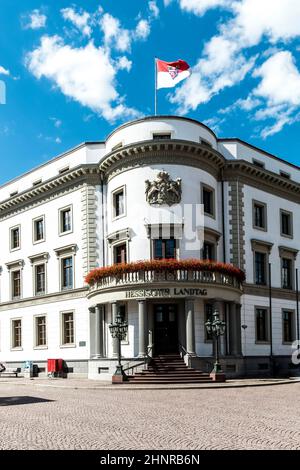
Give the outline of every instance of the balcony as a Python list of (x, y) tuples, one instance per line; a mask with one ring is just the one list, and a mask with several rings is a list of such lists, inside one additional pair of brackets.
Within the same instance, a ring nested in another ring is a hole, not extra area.
[(242, 292), (242, 284), (245, 278), (244, 272), (232, 265), (218, 262), (206, 261), (189, 259), (187, 260), (162, 260), (142, 261), (133, 263), (119, 264), (102, 268), (98, 268), (92, 271), (87, 275), (86, 280), (90, 287), (90, 294), (100, 291), (136, 288), (143, 289), (163, 289), (169, 286), (175, 287), (177, 292), (186, 290), (192, 287), (196, 290), (203, 289), (208, 286), (225, 287), (237, 290)]

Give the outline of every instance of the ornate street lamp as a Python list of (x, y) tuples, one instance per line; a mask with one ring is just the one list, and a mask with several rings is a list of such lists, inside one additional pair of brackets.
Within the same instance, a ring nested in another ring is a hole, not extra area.
[(116, 371), (112, 377), (112, 383), (119, 383), (127, 380), (127, 376), (123, 370), (121, 362), (121, 341), (125, 339), (127, 334), (128, 329), (128, 325), (126, 321), (123, 321), (119, 311), (116, 317), (116, 322), (109, 325), (109, 328), (112, 338), (118, 338), (118, 363), (116, 367)]
[(219, 361), (219, 337), (225, 333), (226, 323), (220, 319), (218, 310), (215, 310), (212, 316), (213, 318), (204, 323), (208, 334), (213, 336), (214, 341), (215, 345), (215, 360), (214, 367), (210, 375), (214, 381), (225, 381), (226, 379), (225, 375), (221, 368), (221, 365)]

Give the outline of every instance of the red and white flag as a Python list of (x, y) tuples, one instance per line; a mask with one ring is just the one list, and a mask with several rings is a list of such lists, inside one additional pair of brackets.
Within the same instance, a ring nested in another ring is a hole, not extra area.
[(191, 75), (190, 67), (186, 62), (182, 60), (178, 60), (174, 62), (166, 62), (156, 58), (156, 72), (157, 76), (156, 85), (156, 89), (174, 87), (178, 83)]

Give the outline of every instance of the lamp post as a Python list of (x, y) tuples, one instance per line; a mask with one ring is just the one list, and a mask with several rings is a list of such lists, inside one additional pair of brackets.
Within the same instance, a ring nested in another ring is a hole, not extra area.
[(208, 334), (213, 336), (215, 344), (215, 360), (214, 367), (210, 375), (214, 381), (223, 382), (226, 380), (225, 374), (222, 370), (219, 360), (219, 337), (225, 333), (226, 323), (220, 319), (218, 310), (215, 310), (212, 316), (213, 318), (204, 323)]
[(127, 322), (123, 321), (119, 311), (117, 314), (115, 323), (109, 325), (109, 328), (112, 338), (118, 338), (118, 363), (116, 367), (116, 371), (112, 377), (112, 383), (121, 383), (127, 380), (127, 377), (123, 369), (121, 362), (121, 341), (125, 339), (128, 330), (128, 326)]

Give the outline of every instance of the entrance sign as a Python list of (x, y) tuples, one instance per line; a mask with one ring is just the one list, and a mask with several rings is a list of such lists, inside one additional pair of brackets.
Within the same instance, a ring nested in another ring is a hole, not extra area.
[(175, 288), (148, 289), (142, 289), (134, 290), (126, 292), (126, 298), (151, 298), (160, 297), (158, 298), (165, 297), (167, 298), (172, 297), (176, 297), (176, 298), (180, 297), (193, 296), (198, 297), (207, 296), (207, 289), (195, 288), (179, 288), (175, 287)]

